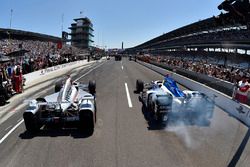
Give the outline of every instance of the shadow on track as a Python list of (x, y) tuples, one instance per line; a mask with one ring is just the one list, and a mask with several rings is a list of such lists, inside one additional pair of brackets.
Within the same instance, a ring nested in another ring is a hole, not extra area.
[(66, 136), (70, 136), (75, 139), (79, 139), (91, 137), (93, 135), (94, 131), (95, 130), (85, 129), (81, 129), (83, 130), (77, 129), (74, 125), (74, 127), (71, 125), (63, 126), (63, 129), (62, 126), (48, 125), (46, 125), (46, 126), (34, 134), (27, 131), (24, 132), (19, 135), (20, 138), (23, 139), (31, 139), (35, 137), (55, 137)]
[(248, 130), (238, 149), (237, 150), (229, 164), (228, 167), (235, 167), (237, 164), (247, 144), (250, 137), (250, 129), (248, 129)]
[(134, 90), (133, 93), (138, 95), (139, 94), (141, 93), (136, 90)]

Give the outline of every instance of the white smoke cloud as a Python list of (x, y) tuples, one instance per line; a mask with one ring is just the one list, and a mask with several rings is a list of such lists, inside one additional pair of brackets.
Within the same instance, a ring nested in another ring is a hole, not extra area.
[(177, 103), (173, 103), (173, 107), (172, 110), (173, 110), (170, 116), (170, 120), (166, 128), (165, 129), (166, 132), (170, 132), (175, 133), (178, 138), (184, 143), (187, 148), (194, 149), (198, 149), (201, 144), (201, 141), (196, 139), (191, 132), (192, 132), (193, 128), (199, 128), (199, 127), (203, 128), (210, 125), (211, 114), (213, 113), (214, 107), (214, 103), (205, 99), (193, 98), (195, 99), (192, 99), (191, 103), (187, 103), (186, 105), (178, 105)]

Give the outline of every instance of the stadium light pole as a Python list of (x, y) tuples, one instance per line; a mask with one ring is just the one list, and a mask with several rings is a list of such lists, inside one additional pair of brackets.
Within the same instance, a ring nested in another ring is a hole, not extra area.
[(61, 17), (62, 21), (61, 19), (62, 22), (61, 29), (62, 32), (63, 30), (64, 26), (63, 28), (64, 20), (64, 12)]
[(10, 14), (10, 30), (12, 26), (12, 21), (13, 9), (11, 9)]

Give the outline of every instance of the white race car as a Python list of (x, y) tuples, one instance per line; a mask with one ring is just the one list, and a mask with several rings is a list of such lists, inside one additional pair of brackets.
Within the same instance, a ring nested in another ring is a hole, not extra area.
[(78, 122), (79, 128), (82, 129), (94, 130), (94, 126), (96, 121), (96, 103), (95, 90), (96, 88), (95, 81), (89, 81), (89, 85), (84, 85), (76, 82), (72, 82), (71, 78), (69, 77), (64, 84), (61, 82), (56, 83), (55, 88), (55, 93), (47, 96), (43, 98), (39, 98), (35, 100), (31, 100), (26, 110), (23, 115), (24, 120), (27, 131), (32, 133), (37, 131), (44, 125), (50, 123), (75, 122)]
[(192, 117), (198, 117), (198, 119), (208, 119), (212, 118), (213, 112), (213, 108), (214, 106), (212, 101), (204, 94), (197, 91), (193, 91), (185, 90), (183, 91), (179, 89), (175, 81), (170, 77), (166, 76), (163, 81), (153, 81), (150, 83), (143, 84), (145, 83), (141, 80), (136, 80), (136, 91), (140, 94), (139, 99), (143, 104), (146, 108), (148, 112), (152, 113), (154, 119), (160, 122), (165, 124), (168, 122), (170, 113), (171, 114), (188, 115)]

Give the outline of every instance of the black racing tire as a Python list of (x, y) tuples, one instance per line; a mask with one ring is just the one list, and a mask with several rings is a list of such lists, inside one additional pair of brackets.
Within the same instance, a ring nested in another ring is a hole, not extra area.
[(136, 79), (136, 91), (138, 92), (142, 92), (144, 88), (144, 84), (142, 80), (138, 79), (137, 81)]
[(25, 125), (27, 132), (32, 133), (32, 134), (37, 132), (40, 128), (36, 114), (34, 114), (30, 112), (25, 112), (23, 115)]
[(96, 92), (96, 82), (94, 80), (90, 80), (89, 82), (88, 89), (89, 91), (93, 96)]
[(94, 118), (95, 116), (93, 112), (89, 110), (83, 110), (79, 112), (79, 129), (82, 130), (88, 130), (93, 131), (94, 129), (95, 123)]
[[(35, 133), (40, 130), (40, 129), (42, 125), (39, 121), (39, 113), (42, 108), (40, 108), (39, 111), (38, 110), (36, 114), (34, 114), (30, 112), (25, 112), (23, 115), (24, 120), (26, 128), (26, 130), (30, 133)], [(39, 103), (40, 102), (45, 102), (47, 101), (43, 98), (38, 98), (35, 100)], [(44, 106), (39, 106), (42, 107), (46, 107)]]
[(5, 105), (6, 103), (6, 99), (4, 95), (0, 95), (0, 105)]
[(57, 83), (56, 81), (55, 88), (55, 93), (60, 92), (60, 91), (62, 87), (62, 82), (58, 81)]
[(47, 101), (43, 98), (37, 98), (36, 101), (41, 102), (45, 102)]

